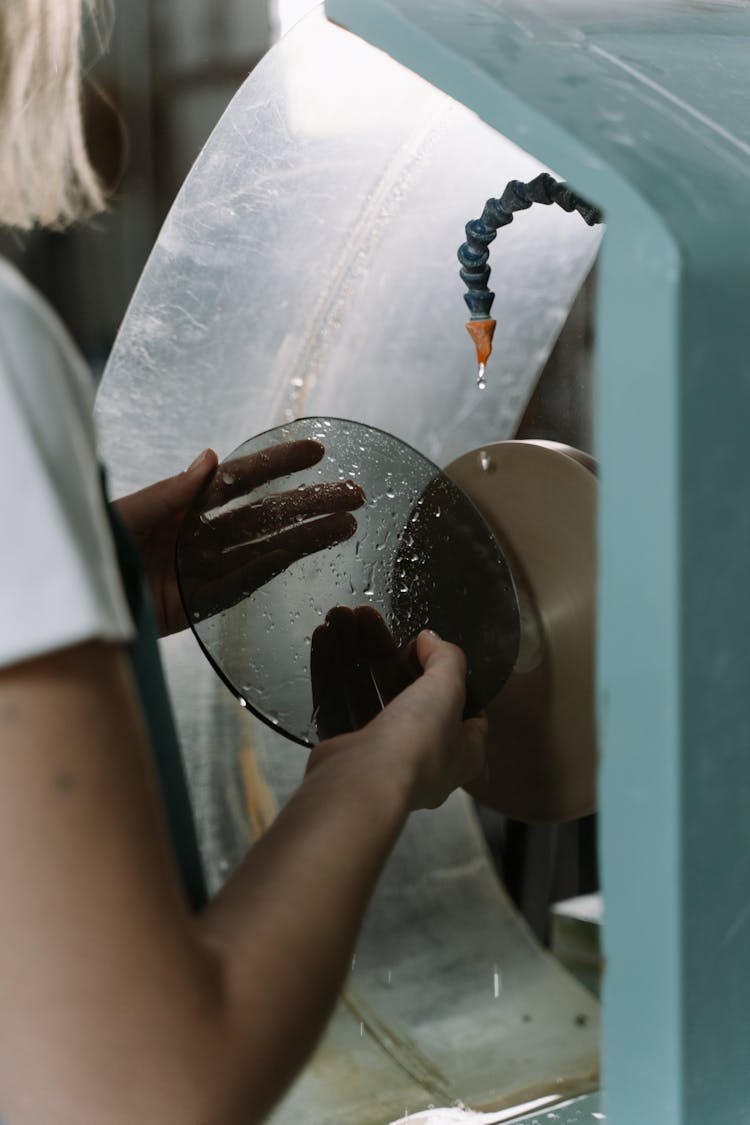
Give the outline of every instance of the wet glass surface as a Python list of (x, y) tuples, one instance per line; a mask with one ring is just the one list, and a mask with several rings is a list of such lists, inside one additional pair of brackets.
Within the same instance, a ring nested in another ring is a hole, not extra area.
[(303, 418), (245, 441), (222, 462), (212, 483), (183, 523), (178, 546), (178, 573), (187, 617), (206, 655), (232, 691), (263, 720), (297, 742), (313, 746), (319, 739), (363, 724), (417, 673), (408, 645), (421, 629), (429, 628), (459, 645), (467, 655), (467, 714), (481, 709), (497, 694), (513, 668), (518, 649), (518, 607), (510, 571), (494, 535), (467, 496), (423, 455), (390, 434), (355, 422), (329, 418)]

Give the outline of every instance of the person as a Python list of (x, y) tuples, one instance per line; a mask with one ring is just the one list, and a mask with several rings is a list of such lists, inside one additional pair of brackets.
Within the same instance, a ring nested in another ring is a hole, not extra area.
[[(422, 674), (362, 728), (325, 739), (312, 751), (303, 783), (217, 896), (210, 901), (181, 879), (154, 758), (171, 735), (167, 716), (152, 723), (149, 696), (160, 688), (156, 666), (138, 676), (139, 644), (153, 657), (143, 605), (125, 561), (134, 542), (149, 583), (159, 631), (183, 627), (172, 561), (175, 535), (185, 511), (215, 476), (217, 455), (203, 450), (188, 469), (108, 506), (102, 492), (92, 419), (93, 389), (82, 361), (54, 315), (8, 264), (0, 264), (0, 500), (4, 529), (0, 563), (0, 920), (0, 1118), (5, 1125), (246, 1124), (263, 1120), (313, 1050), (344, 980), (361, 920), (380, 870), (412, 809), (438, 806), (454, 788), (480, 774), (484, 759), (484, 718), (463, 721), (465, 667), (461, 651), (424, 631), (415, 641)], [(102, 206), (100, 192), (85, 155), (80, 126), (78, 56), (85, 0), (15, 0), (0, 6), (0, 223), (23, 230), (38, 225), (59, 227)]]

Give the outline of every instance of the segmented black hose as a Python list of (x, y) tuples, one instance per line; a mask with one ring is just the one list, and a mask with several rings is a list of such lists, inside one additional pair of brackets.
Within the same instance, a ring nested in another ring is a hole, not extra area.
[(465, 229), (467, 241), (458, 249), (458, 258), (461, 265), (460, 275), (469, 291), (463, 296), (473, 319), (488, 319), (495, 294), (488, 289), (490, 273), (488, 244), (496, 237), (497, 230), (513, 221), (513, 212), (529, 208), (534, 202), (548, 205), (555, 203), (567, 212), (577, 211), (588, 225), (592, 226), (602, 222), (602, 212), (579, 197), (564, 183), (556, 181), (549, 173), (543, 173), (527, 184), (517, 180), (509, 181), (501, 197), (488, 199), (480, 218), (467, 223)]

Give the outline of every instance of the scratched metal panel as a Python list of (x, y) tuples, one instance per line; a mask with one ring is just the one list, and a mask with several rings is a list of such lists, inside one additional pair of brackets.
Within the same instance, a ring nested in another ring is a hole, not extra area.
[(394, 432), (442, 465), (475, 445), (510, 437), (598, 249), (600, 233), (556, 208), (535, 207), (501, 232), (491, 251), (498, 323), (487, 391), (478, 399), (456, 255), (466, 221), (479, 215), (487, 197), (500, 193), (509, 178), (530, 179), (543, 167), (464, 108), (373, 48), (327, 23), (315, 12), (271, 50), (242, 87), (212, 135), (173, 206), (142, 276), (104, 375), (97, 412), (115, 491), (125, 491), (190, 462), (194, 451), (210, 443), (225, 454), (246, 438), (297, 414), (330, 414), (353, 417)]

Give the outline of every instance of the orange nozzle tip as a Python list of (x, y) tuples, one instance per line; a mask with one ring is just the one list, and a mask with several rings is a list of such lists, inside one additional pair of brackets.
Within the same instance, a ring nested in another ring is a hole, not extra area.
[(496, 323), (495, 319), (486, 319), (482, 320), (472, 320), (466, 323), (466, 327), (475, 345), (478, 364), (486, 364), (492, 350), (492, 341)]

